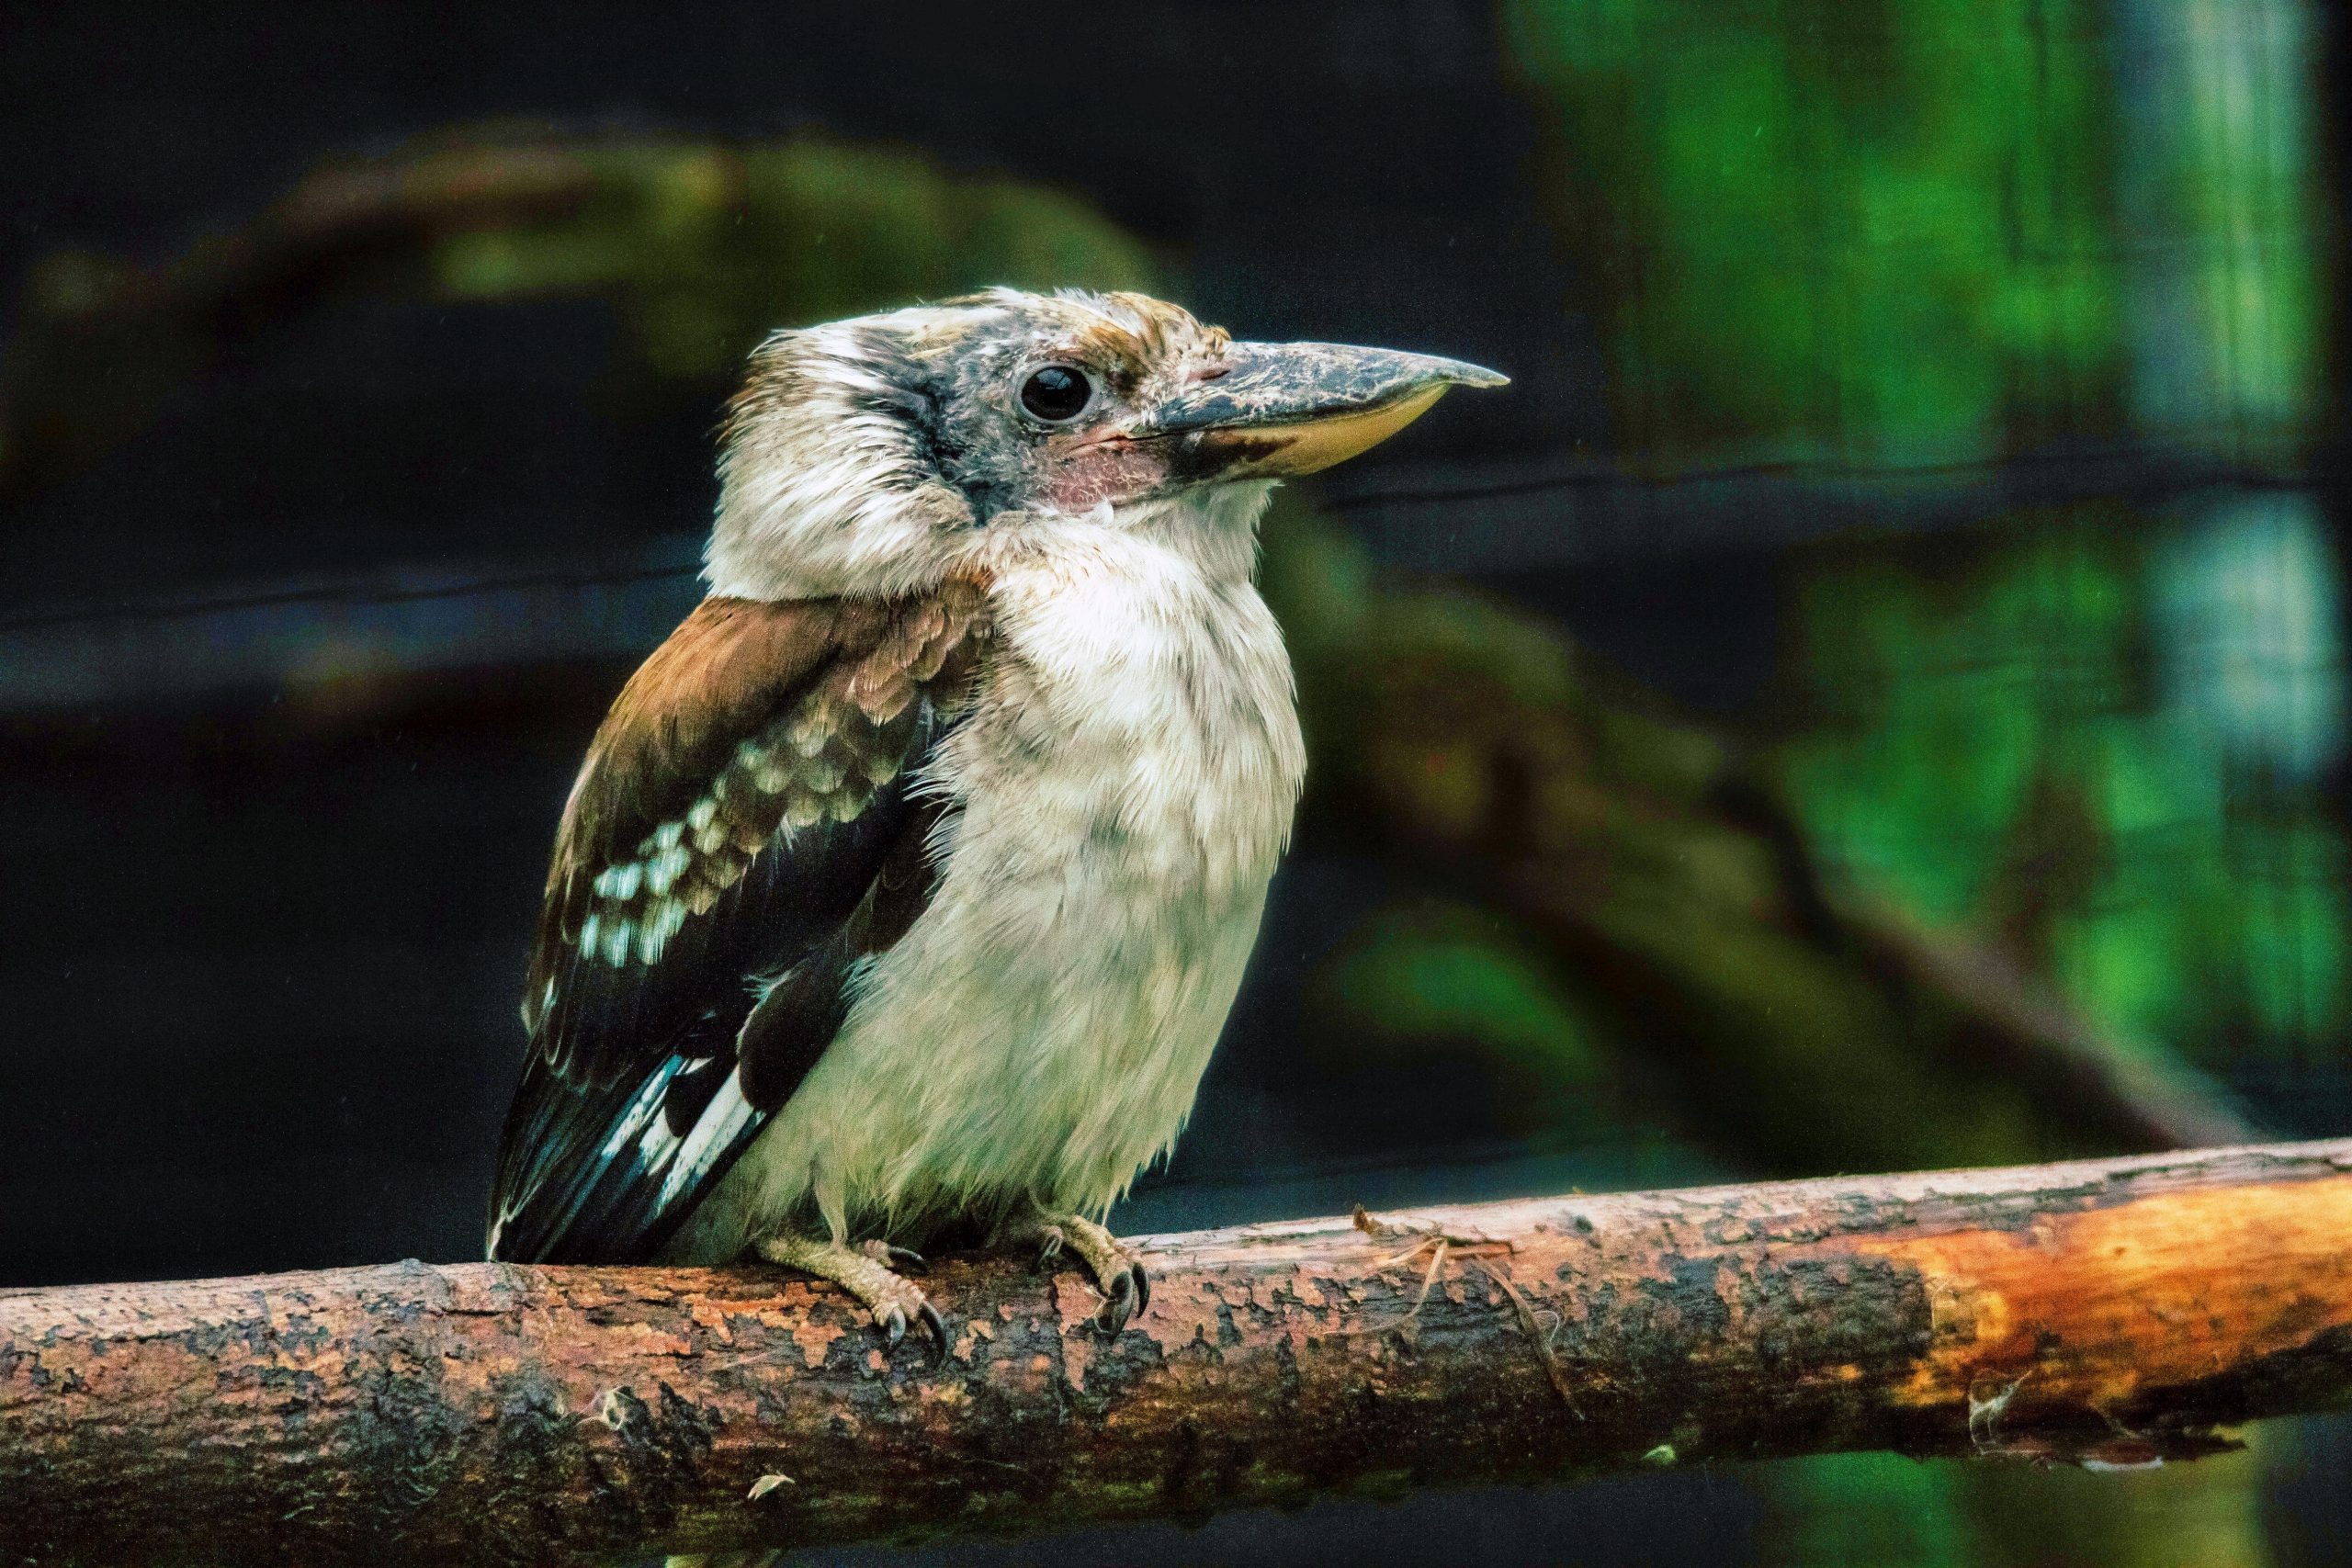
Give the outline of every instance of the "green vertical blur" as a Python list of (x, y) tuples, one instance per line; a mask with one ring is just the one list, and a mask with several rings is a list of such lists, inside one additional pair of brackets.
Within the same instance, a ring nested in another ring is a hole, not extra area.
[(1522, 71), (1560, 115), (1551, 161), (1563, 236), (1586, 265), (1615, 349), (1621, 444), (1668, 462), (1726, 445), (1899, 462), (1958, 460), (1999, 451), (2018, 431), (2109, 430), (2119, 412), (2126, 339), (2117, 269), (2109, 258), (2114, 122), (2090, 6), (2075, 0), (1810, 0), (1703, 6), (1660, 0), (1512, 1), (1504, 7), (1507, 42)]
[[(2293, 468), (2320, 412), (2323, 194), (2312, 176), (2312, 14), (2292, 0), (1501, 0), (1502, 39), (1544, 119), (1543, 195), (1610, 356), (1612, 438), (1623, 464), (1663, 474), (1744, 460), (1828, 461), (1866, 469), (1993, 467), (2022, 454), (2094, 445)], [(2103, 501), (1993, 518), (1959, 537), (1846, 539), (1793, 558), (1777, 733), (1789, 792), (1824, 857), (1853, 881), (2020, 954), (2109, 1031), (2179, 1049), (2280, 1102), (2346, 1103), (2346, 846), (2322, 791), (2341, 761), (2345, 718), (2340, 581), (2325, 524), (2310, 500), (2291, 491), (2182, 496), (2154, 511)], [(2206, 1465), (2134, 1484), (1854, 1458), (1778, 1468), (1760, 1559), (1773, 1562), (2265, 1562), (2256, 1465)]]
[(2335, 1045), (2346, 999), (2344, 845), (2313, 785), (2340, 743), (2342, 703), (2335, 571), (2314, 518), (2271, 503), (2156, 527), (2104, 503), (2023, 518), (1992, 539), (1821, 562), (1799, 576), (1792, 668), (1802, 726), (1783, 754), (1792, 792), (1830, 860), (1931, 919), (1990, 935), (2050, 976), (2093, 1017), (2127, 1039), (2166, 1042), (2224, 1077)]
[[(1545, 115), (1544, 197), (1606, 326), (1621, 460), (1662, 470), (1744, 457), (1835, 458), (1870, 469), (2001, 460), (2086, 441), (2286, 464), (2313, 428), (2322, 307), (2307, 11), (2288, 0), (1747, 0), (1707, 6), (1671, 0), (1504, 0), (1505, 45)], [(2335, 1049), (2346, 989), (2343, 843), (2318, 791), (2342, 744), (2339, 589), (2324, 525), (2307, 499), (2287, 494), (2181, 497), (2153, 514), (2107, 501), (1991, 520), (1964, 542), (1849, 541), (1794, 561), (1785, 776), (1827, 857), (1926, 914), (2001, 937), (2111, 1030), (2172, 1043), (2219, 1068)]]
[(1608, 332), (1620, 449), (1665, 466), (1724, 450), (1913, 464), (1984, 458), (2036, 441), (2144, 432), (2290, 442), (2309, 422), (2320, 343), (2303, 8), (2269, 0), (2095, 4), (2088, 0), (1504, 0), (1504, 40), (1518, 71), (1549, 111), (1545, 198)]

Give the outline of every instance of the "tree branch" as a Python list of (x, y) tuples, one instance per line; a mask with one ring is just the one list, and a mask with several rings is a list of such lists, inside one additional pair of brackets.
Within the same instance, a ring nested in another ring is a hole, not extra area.
[(632, 1551), (833, 1542), (931, 1529), (1015, 1529), (1298, 1500), (1321, 1492), (1555, 1477), (1577, 1469), (1873, 1448), (2139, 1463), (2211, 1450), (2215, 1425), (2335, 1404), (2352, 1393), (2352, 1140), (2009, 1169), (1515, 1202), (1163, 1236), (1142, 1243), (1159, 1280), (1148, 1314), (1114, 1343), (1088, 1325), (1096, 1297), (1073, 1273), (1042, 1278), (1006, 1259), (948, 1262), (929, 1281), (955, 1332), (936, 1369), (910, 1344), (888, 1354), (843, 1296), (769, 1271), (405, 1265), (252, 1279), (0, 1294), (0, 1544), (11, 1560), (138, 1562), (267, 1555), (309, 1562), (590, 1562)]

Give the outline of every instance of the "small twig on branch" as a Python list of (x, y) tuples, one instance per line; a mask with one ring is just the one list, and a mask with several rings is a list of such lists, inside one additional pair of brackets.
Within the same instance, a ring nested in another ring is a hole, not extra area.
[[(1872, 1448), (2134, 1465), (2211, 1450), (2217, 1425), (2331, 1405), (2352, 1396), (2352, 1141), (1996, 1170), (1537, 1201), (1147, 1238), (1138, 1246), (1158, 1277), (1150, 1312), (1114, 1341), (1090, 1326), (1092, 1303), (1072, 1277), (1044, 1282), (1015, 1260), (947, 1260), (926, 1283), (956, 1328), (944, 1365), (884, 1348), (843, 1296), (770, 1271), (406, 1265), (265, 1278), (0, 1293), (0, 1551), (10, 1561), (289, 1560), (308, 1563), (586, 1562), (632, 1552), (838, 1542), (922, 1529), (1014, 1529), (1293, 1501), (1328, 1491), (1550, 1478), (1593, 1468)], [(1437, 1292), (1409, 1258), (1442, 1247), (1468, 1262)]]

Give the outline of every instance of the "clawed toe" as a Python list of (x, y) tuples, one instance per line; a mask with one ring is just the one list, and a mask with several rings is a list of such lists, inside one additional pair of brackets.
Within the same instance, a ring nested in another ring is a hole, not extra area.
[(889, 1346), (894, 1348), (903, 1340), (911, 1323), (917, 1324), (930, 1342), (934, 1359), (944, 1358), (949, 1338), (944, 1318), (919, 1289), (893, 1277), (895, 1288), (881, 1295), (870, 1307), (877, 1328), (881, 1331)]
[(927, 1299), (920, 1300), (918, 1310), (922, 1322), (933, 1343), (935, 1359), (944, 1360), (948, 1348), (948, 1333), (942, 1316)]
[(797, 1269), (842, 1286), (866, 1306), (876, 1328), (892, 1348), (904, 1340), (910, 1323), (919, 1324), (933, 1344), (935, 1359), (944, 1359), (949, 1343), (945, 1322), (920, 1289), (890, 1270), (890, 1264), (907, 1260), (920, 1267), (920, 1255), (876, 1241), (853, 1247), (786, 1235), (756, 1241), (754, 1250), (768, 1260)]
[(1093, 1320), (1102, 1331), (1114, 1337), (1147, 1309), (1149, 1300), (1149, 1280), (1142, 1265), (1101, 1224), (1078, 1214), (1054, 1214), (1042, 1209), (1024, 1229), (1039, 1245), (1035, 1266), (1042, 1270), (1053, 1267), (1067, 1251), (1075, 1253), (1085, 1265), (1104, 1299)]
[(948, 1331), (943, 1316), (920, 1290), (906, 1281), (894, 1280), (895, 1288), (881, 1297), (871, 1308), (876, 1326), (893, 1349), (904, 1339), (910, 1325), (919, 1325), (923, 1337), (928, 1338), (934, 1362), (944, 1359), (948, 1345)]
[(1106, 1299), (1096, 1315), (1096, 1323), (1107, 1336), (1115, 1337), (1122, 1332), (1132, 1315), (1140, 1310), (1148, 1288), (1142, 1283), (1142, 1269), (1131, 1266), (1115, 1272), (1108, 1282)]

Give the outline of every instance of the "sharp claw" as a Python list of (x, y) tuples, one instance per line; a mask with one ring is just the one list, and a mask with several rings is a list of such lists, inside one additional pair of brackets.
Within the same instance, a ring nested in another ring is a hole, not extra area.
[(1039, 1271), (1045, 1271), (1057, 1259), (1064, 1247), (1064, 1238), (1058, 1227), (1050, 1227), (1044, 1233), (1034, 1268)]
[(1150, 1296), (1150, 1281), (1148, 1273), (1140, 1262), (1130, 1263), (1129, 1273), (1133, 1280), (1136, 1297), (1135, 1314), (1139, 1319), (1148, 1309)]
[(1124, 1271), (1114, 1277), (1110, 1293), (1097, 1317), (1098, 1324), (1108, 1336), (1114, 1337), (1121, 1333), (1134, 1312), (1136, 1303), (1136, 1287), (1131, 1271)]
[(895, 1348), (903, 1337), (906, 1327), (906, 1319), (903, 1311), (894, 1306), (878, 1321), (888, 1345)]
[(894, 1269), (919, 1269), (924, 1267), (926, 1260), (919, 1252), (874, 1238), (859, 1244), (856, 1250), (874, 1261)]
[(925, 1300), (920, 1303), (918, 1311), (924, 1327), (933, 1338), (935, 1348), (934, 1361), (944, 1361), (948, 1348), (948, 1337), (944, 1319), (933, 1304)]

